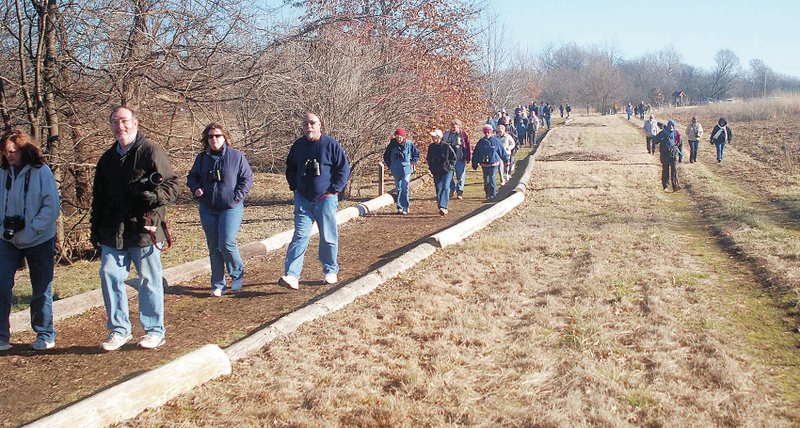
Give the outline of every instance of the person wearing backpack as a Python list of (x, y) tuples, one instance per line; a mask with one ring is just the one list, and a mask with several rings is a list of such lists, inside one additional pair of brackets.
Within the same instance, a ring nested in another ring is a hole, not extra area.
[(420, 158), (420, 152), (411, 140), (406, 138), (406, 130), (403, 128), (397, 128), (384, 153), (383, 157), (384, 163), (389, 169), (394, 179), (397, 192), (397, 213), (405, 215), (409, 213), (410, 200), (409, 193), (410, 178)]
[(717, 158), (717, 162), (721, 163), (723, 156), (724, 146), (732, 141), (732, 132), (728, 126), (727, 128), (727, 120), (722, 116), (711, 132), (710, 142), (716, 146)]
[(439, 214), (443, 216), (448, 213), (448, 206), (450, 194), (450, 187), (457, 156), (452, 145), (442, 142), (443, 132), (437, 128), (430, 132), (431, 138), (431, 143), (428, 149), (426, 159), (430, 171), (433, 176), (436, 192), (436, 197), (439, 209)]
[(477, 142), (472, 158), (472, 167), (475, 171), (480, 163), (483, 173), (484, 190), (487, 202), (496, 197), (497, 190), (496, 179), (496, 174), (499, 167), (510, 161), (501, 143), (496, 137), (492, 135), (494, 129), (489, 125), (483, 125), (483, 132), (484, 136)]
[(675, 128), (675, 121), (669, 120), (663, 130), (658, 133), (656, 140), (660, 147), (660, 159), (662, 166), (662, 170), (661, 181), (664, 192), (668, 192), (669, 183), (672, 185), (673, 191), (677, 191), (681, 189), (678, 183), (677, 172), (677, 162), (679, 155), (677, 143), (677, 132)]
[(466, 176), (466, 165), (471, 159), (471, 148), (468, 134), (464, 131), (462, 122), (455, 118), (451, 123), (450, 131), (445, 132), (443, 136), (443, 142), (451, 145), (456, 153), (456, 161), (453, 182), (450, 187), (451, 191), (450, 197), (452, 198), (455, 193), (458, 199), (463, 199), (463, 194)]

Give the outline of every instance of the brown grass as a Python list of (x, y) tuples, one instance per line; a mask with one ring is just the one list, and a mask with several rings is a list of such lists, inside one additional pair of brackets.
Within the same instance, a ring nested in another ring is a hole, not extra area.
[(543, 149), (542, 157), (584, 149), (623, 159), (619, 162), (542, 162), (538, 166), (525, 204), (462, 244), (444, 250), (344, 310), (307, 325), (235, 367), (232, 377), (211, 383), (129, 423), (133, 426), (438, 426), (461, 425), (500, 426), (788, 426), (800, 424), (797, 337), (786, 331), (782, 310), (761, 289), (747, 264), (729, 257), (708, 232), (686, 193), (663, 194), (658, 183), (658, 165), (644, 151), (638, 132), (609, 116), (579, 119), (607, 127), (559, 128)]

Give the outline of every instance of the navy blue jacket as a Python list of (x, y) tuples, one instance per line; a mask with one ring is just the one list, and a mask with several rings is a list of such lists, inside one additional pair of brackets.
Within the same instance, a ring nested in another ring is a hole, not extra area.
[[(293, 143), (286, 160), (286, 176), (290, 189), (297, 192), (308, 201), (315, 201), (327, 193), (334, 194), (342, 193), (350, 177), (350, 165), (342, 147), (336, 140), (326, 134), (322, 134), (320, 139), (314, 142), (307, 140), (305, 136), (298, 139)], [(319, 176), (315, 176), (313, 170), (306, 169), (306, 161), (316, 160), (319, 165)]]
[(490, 137), (482, 137), (478, 142), (473, 152), (472, 163), (473, 169), (477, 169), (478, 164), (497, 164), (502, 161), (504, 164), (509, 162), (508, 156), (504, 148), (503, 143), (498, 140), (494, 135)]
[[(187, 177), (187, 184), (193, 195), (198, 188), (203, 188), (203, 194), (200, 198), (200, 203), (213, 210), (223, 210), (233, 208), (241, 204), (249, 193), (253, 185), (253, 174), (248, 162), (243, 153), (231, 147), (226, 144), (223, 148), (221, 155), (215, 156), (205, 151), (198, 154)], [(222, 179), (218, 182), (213, 180), (211, 175), (213, 171), (219, 171)]]

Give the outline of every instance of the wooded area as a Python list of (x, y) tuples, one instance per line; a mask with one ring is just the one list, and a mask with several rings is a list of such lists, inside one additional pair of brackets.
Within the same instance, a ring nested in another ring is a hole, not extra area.
[(682, 63), (679, 52), (672, 46), (634, 60), (626, 60), (613, 48), (582, 47), (570, 42), (531, 53), (511, 42), (499, 17), (486, 11), (478, 0), (284, 1), (277, 6), (234, 0), (143, 0), (60, 2), (53, 0), (3, 0), (0, 45), (0, 112), (5, 129), (24, 127), (40, 142), (59, 182), (63, 212), (58, 238), (60, 256), (67, 261), (91, 250), (85, 229), (94, 166), (99, 156), (112, 142), (106, 118), (114, 105), (124, 105), (137, 109), (143, 131), (169, 151), (178, 174), (183, 174), (200, 146), (199, 139), (203, 127), (212, 120), (225, 124), (256, 170), (281, 171), (289, 145), (297, 136), (298, 119), (303, 111), (318, 111), (326, 130), (341, 142), (351, 161), (356, 185), (379, 158), (392, 129), (403, 125), (414, 136), (426, 137), (426, 130), (460, 117), (467, 129), (474, 129), (494, 110), (536, 100), (602, 111), (617, 102), (643, 100), (656, 106), (671, 101), (663, 95), (683, 90), (691, 101), (766, 94), (800, 89), (799, 79), (778, 75), (758, 59), (751, 62), (751, 70), (744, 73), (734, 52), (725, 49), (717, 53), (715, 70), (705, 71)]

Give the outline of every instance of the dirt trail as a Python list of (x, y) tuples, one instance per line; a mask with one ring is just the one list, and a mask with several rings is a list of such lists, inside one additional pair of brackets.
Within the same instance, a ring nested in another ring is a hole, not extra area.
[(133, 426), (181, 425), (404, 426), (481, 425), (510, 426), (790, 426), (800, 424), (798, 337), (784, 322), (784, 311), (762, 290), (754, 271), (721, 249), (687, 192), (662, 193), (659, 164), (643, 150), (639, 132), (614, 117), (576, 118), (576, 125), (557, 129), (544, 146), (533, 179), (533, 190), (515, 211), (459, 245), (444, 250), (345, 309), (307, 325), (268, 346), (262, 354), (237, 365), (231, 377), (215, 381), (129, 423)]
[[(15, 335), (12, 339), (13, 350), (0, 354), (0, 371), (4, 374), (0, 389), (0, 418), (5, 426), (15, 426), (27, 422), (163, 363), (207, 343), (226, 346), (299, 307), (315, 296), (332, 288), (322, 285), (321, 265), (317, 259), (317, 241), (315, 237), (310, 243), (299, 291), (290, 291), (276, 286), (276, 280), (283, 272), (284, 249), (247, 262), (245, 282), (242, 291), (219, 298), (210, 298), (206, 275), (186, 284), (170, 287), (165, 298), (167, 344), (155, 351), (138, 350), (134, 342), (114, 353), (105, 353), (99, 349), (99, 344), (106, 336), (104, 310), (100, 308), (57, 324), (57, 348), (40, 354), (30, 351), (27, 346), (34, 337), (32, 333)], [(431, 185), (412, 193), (411, 214), (407, 216), (396, 215), (392, 207), (349, 222), (340, 228), (340, 284), (346, 283), (401, 253), (404, 247), (454, 224), (475, 210), (485, 207), (480, 172), (470, 171), (464, 200), (451, 200), (449, 215), (439, 216)], [(138, 324), (138, 316), (132, 315), (135, 340), (142, 332)], [(138, 313), (136, 301), (130, 301), (132, 314)]]

